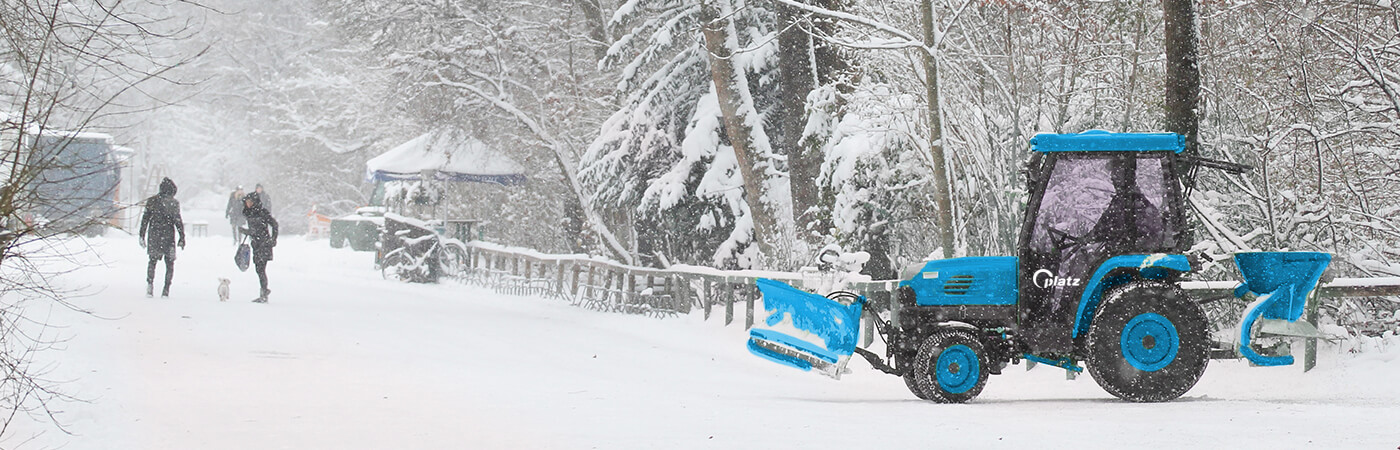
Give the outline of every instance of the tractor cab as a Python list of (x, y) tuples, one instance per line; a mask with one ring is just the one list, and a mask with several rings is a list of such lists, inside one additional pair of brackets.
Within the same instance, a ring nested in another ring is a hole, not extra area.
[(1191, 268), (1181, 255), (1190, 239), (1185, 234), (1182, 194), (1173, 165), (1185, 146), (1182, 136), (1172, 133), (1112, 133), (1094, 130), (1078, 134), (1041, 134), (1031, 139), (1033, 154), (1028, 169), (1030, 197), (1019, 237), (1017, 320), (1020, 338), (1036, 353), (1067, 353), (1074, 350), (1074, 340), (1085, 336), (1088, 321), (1082, 318), (1085, 312), (1092, 314), (1102, 292), (1114, 285), (1142, 278), (1168, 279)]

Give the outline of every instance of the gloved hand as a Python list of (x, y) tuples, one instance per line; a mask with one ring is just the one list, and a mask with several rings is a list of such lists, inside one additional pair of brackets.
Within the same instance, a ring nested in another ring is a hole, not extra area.
[(144, 237), (138, 237), (138, 243), (141, 248), (146, 248), (146, 241)]
[(178, 242), (178, 246), (183, 250), (185, 246), (186, 242), (184, 237), (182, 236)]

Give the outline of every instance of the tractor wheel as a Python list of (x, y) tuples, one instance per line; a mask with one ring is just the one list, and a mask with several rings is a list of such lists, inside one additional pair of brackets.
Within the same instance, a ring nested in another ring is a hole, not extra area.
[(920, 399), (925, 400), (931, 400), (918, 387), (916, 379), (914, 375), (914, 370), (911, 369), (905, 373), (902, 377), (908, 389)]
[(1134, 402), (1160, 402), (1173, 400), (1184, 394), (1198, 382), (1208, 363), (1210, 343), (1206, 316), (1198, 305), (1190, 301), (1182, 290), (1167, 283), (1152, 281), (1136, 281), (1121, 286), (1107, 295), (1090, 328), (1087, 342), (1089, 371), (1101, 387), (1118, 398)]
[(912, 372), (906, 376), (906, 383), (911, 377), (916, 394), (923, 393), (918, 397), (941, 403), (964, 403), (976, 397), (983, 388), (989, 375), (986, 355), (982, 343), (971, 334), (963, 331), (939, 331), (928, 337), (919, 347)]

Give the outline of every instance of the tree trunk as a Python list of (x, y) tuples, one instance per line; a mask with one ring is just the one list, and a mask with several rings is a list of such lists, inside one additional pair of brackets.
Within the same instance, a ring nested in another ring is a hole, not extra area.
[(929, 141), (938, 217), (936, 221), (944, 258), (953, 258), (955, 241), (952, 216), (951, 193), (942, 139), (937, 60), (934, 55), (936, 53), (934, 9), (931, 0), (921, 0), (922, 27), (925, 50), (923, 59), (926, 78), (926, 89), (929, 123)]
[(589, 38), (592, 42), (597, 60), (601, 61), (605, 58), (610, 42), (606, 34), (606, 29), (607, 19), (604, 14), (600, 0), (579, 0), (578, 5), (585, 18), (587, 27), (589, 34)]
[(744, 185), (744, 196), (753, 224), (753, 241), (764, 256), (771, 258), (780, 256), (774, 241), (780, 237), (777, 219), (777, 193), (765, 188), (768, 180), (767, 170), (772, 168), (767, 159), (764, 131), (748, 90), (746, 75), (733, 64), (734, 49), (738, 47), (736, 32), (730, 17), (733, 11), (727, 0), (703, 0), (701, 8), (701, 18), (705, 43), (709, 56), (710, 70), (727, 135), (736, 157)]
[(1165, 126), (1167, 131), (1178, 133), (1185, 137), (1185, 156), (1198, 155), (1199, 123), (1197, 112), (1200, 94), (1200, 78), (1198, 58), (1194, 0), (1162, 0), (1165, 23), (1166, 84), (1165, 101), (1166, 115)]
[(779, 150), (787, 155), (790, 174), (793, 208), (797, 231), (805, 240), (813, 243), (812, 235), (826, 231), (818, 226), (820, 215), (816, 210), (821, 202), (817, 182), (823, 157), (819, 146), (803, 146), (803, 135), (807, 122), (806, 100), (808, 95), (817, 85), (812, 38), (802, 23), (802, 13), (793, 7), (777, 4), (779, 26), (782, 31), (778, 38), (779, 71), (781, 75), (781, 104), (782, 132)]
[[(1166, 56), (1165, 97), (1165, 127), (1167, 131), (1178, 133), (1184, 137), (1185, 149), (1182, 155), (1187, 157), (1199, 155), (1199, 120), (1197, 112), (1200, 95), (1200, 77), (1198, 61), (1195, 0), (1163, 0), (1164, 24), (1164, 44)], [(1188, 192), (1195, 184), (1193, 169), (1189, 164), (1175, 165), (1178, 179)], [(1175, 238), (1178, 250), (1185, 250), (1194, 239), (1189, 228), (1177, 226), (1181, 231)]]

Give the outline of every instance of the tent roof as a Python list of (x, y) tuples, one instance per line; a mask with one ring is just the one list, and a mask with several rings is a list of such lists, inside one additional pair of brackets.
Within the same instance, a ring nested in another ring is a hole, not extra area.
[(490, 149), (480, 141), (463, 133), (444, 130), (435, 130), (416, 137), (366, 162), (366, 179), (372, 181), (419, 180), (424, 170), (434, 170), (436, 179), (445, 181), (494, 183), (504, 185), (525, 184), (524, 168), (513, 160)]

